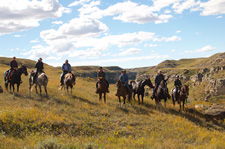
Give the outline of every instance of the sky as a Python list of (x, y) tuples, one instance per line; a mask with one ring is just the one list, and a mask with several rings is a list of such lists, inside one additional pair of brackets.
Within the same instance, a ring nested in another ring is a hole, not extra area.
[(208, 57), (216, 53), (225, 52), (225, 0), (75, 0), (0, 0), (0, 57), (13, 57), (29, 59), (37, 61), (39, 57), (43, 58), (43, 62), (53, 66), (61, 66), (67, 58), (72, 66), (96, 65), (101, 66), (119, 66), (123, 68), (131, 68), (152, 66), (156, 65), (165, 60), (171, 59), (176, 60), (184, 58), (191, 58)]

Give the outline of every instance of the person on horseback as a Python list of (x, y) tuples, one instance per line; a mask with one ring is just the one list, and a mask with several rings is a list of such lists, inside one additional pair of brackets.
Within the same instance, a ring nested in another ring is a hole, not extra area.
[(41, 72), (39, 73), (43, 72), (44, 66), (43, 65), (42, 58), (39, 58), (38, 61), (35, 66), (36, 70), (36, 72), (33, 78), (33, 80), (31, 84), (34, 84), (38, 73)]
[(63, 73), (61, 75), (60, 84), (61, 82), (60, 86), (64, 85), (63, 84), (63, 80), (64, 76), (68, 73), (71, 73), (71, 66), (68, 62), (68, 61), (67, 59), (63, 65), (62, 64), (62, 69)]
[(161, 81), (164, 80), (165, 80), (164, 77), (164, 75), (163, 75), (161, 70), (158, 70), (158, 73), (155, 79), (155, 88), (153, 89), (153, 93), (151, 97), (151, 99), (153, 99), (157, 96), (155, 94), (157, 89), (160, 84)]
[(10, 68), (7, 78), (6, 83), (8, 83), (9, 78), (11, 74), (11, 72), (12, 72), (18, 69), (18, 65), (16, 59), (16, 57), (13, 57), (12, 61), (10, 63)]
[(128, 96), (129, 100), (131, 97), (131, 92), (128, 82), (128, 75), (126, 74), (126, 70), (123, 70), (121, 71), (122, 73), (119, 78), (119, 79), (124, 85), (126, 89), (129, 94), (129, 98)]
[(179, 75), (176, 75), (176, 80), (174, 81), (175, 91), (175, 98), (177, 102), (177, 96), (181, 88), (182, 84), (179, 78)]
[[(103, 67), (99, 67), (99, 70), (97, 74), (97, 78), (102, 78), (103, 80), (103, 82), (104, 80), (107, 85), (107, 93), (109, 93), (108, 87), (109, 89), (109, 84), (107, 80), (106, 81), (106, 76), (104, 70), (103, 72)], [(99, 79), (96, 84), (96, 92), (94, 93), (100, 93), (98, 91), (98, 87)]]

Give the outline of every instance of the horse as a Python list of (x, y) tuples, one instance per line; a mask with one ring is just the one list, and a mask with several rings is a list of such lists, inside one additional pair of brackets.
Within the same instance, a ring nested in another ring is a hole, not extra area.
[[(125, 101), (128, 95), (128, 99), (131, 105), (131, 99), (130, 98), (132, 97), (129, 97), (129, 93), (124, 85), (124, 83), (120, 80), (118, 80), (117, 83), (117, 89), (118, 87), (117, 91), (116, 96), (118, 96), (120, 105), (119, 105), (121, 108), (121, 101), (120, 96), (122, 96), (124, 100), (124, 103), (123, 103), (125, 106)], [(129, 86), (131, 90), (132, 90), (131, 86)]]
[(7, 78), (9, 71), (10, 70), (5, 71), (4, 76), (6, 90), (8, 91), (8, 83), (10, 83), (10, 92), (11, 90), (11, 85), (13, 88), (13, 94), (15, 89), (14, 86), (14, 84), (17, 84), (17, 92), (19, 92), (19, 87), (21, 83), (21, 76), (23, 73), (26, 77), (28, 75), (27, 71), (27, 67), (25, 66), (21, 66), (19, 69), (14, 71), (11, 76), (11, 80), (8, 80), (8, 76)]
[(138, 97), (138, 104), (140, 104), (140, 94), (142, 99), (142, 103), (143, 105), (143, 101), (145, 90), (144, 88), (147, 84), (150, 88), (154, 88), (153, 83), (152, 85), (151, 81), (149, 77), (147, 78), (142, 80), (138, 82), (134, 81), (131, 81), (130, 84), (132, 86), (132, 90), (133, 98), (135, 101), (135, 96), (137, 93)]
[(165, 110), (166, 112), (166, 102), (168, 97), (170, 100), (170, 96), (168, 92), (167, 84), (167, 80), (162, 80), (160, 83), (156, 92), (156, 99), (155, 97), (156, 108), (160, 110), (161, 112), (162, 110), (161, 100), (164, 99), (164, 104)]
[[(47, 89), (48, 79), (47, 75), (43, 72), (38, 72), (37, 76), (35, 80), (35, 84), (36, 94), (38, 94), (37, 87), (38, 85), (40, 90), (40, 96), (42, 92), (41, 87), (42, 86), (44, 86), (45, 91), (46, 95), (47, 96), (48, 96)], [(32, 70), (30, 73), (29, 80), (29, 94), (31, 97), (31, 89), (33, 84), (32, 83), (34, 78), (33, 78), (36, 72)]]
[(71, 97), (72, 95), (72, 91), (73, 87), (76, 83), (76, 75), (71, 73), (68, 73), (64, 76), (63, 81), (63, 85), (61, 87), (61, 91), (63, 87), (65, 91), (65, 89), (67, 89), (67, 93), (69, 94), (69, 90), (68, 89), (70, 86), (71, 90)]
[[(182, 86), (182, 87), (179, 94), (178, 93), (177, 99), (178, 103), (180, 106), (179, 112), (180, 110), (181, 112), (181, 102), (183, 102), (182, 107), (183, 107), (183, 111), (184, 109), (185, 100), (187, 103), (187, 99), (189, 94), (189, 86), (187, 85), (186, 85)], [(175, 107), (175, 98), (172, 98), (174, 107)], [(173, 90), (172, 89), (172, 93), (175, 94)], [(172, 97), (175, 97), (173, 94)]]
[(102, 77), (99, 77), (98, 81), (99, 79), (98, 85), (99, 99), (100, 102), (102, 98), (102, 94), (104, 94), (104, 101), (106, 104), (106, 97), (107, 89), (107, 85), (105, 81)]

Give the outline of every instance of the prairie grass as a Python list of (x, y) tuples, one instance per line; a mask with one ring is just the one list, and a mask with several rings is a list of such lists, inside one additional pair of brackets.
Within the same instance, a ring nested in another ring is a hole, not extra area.
[[(33, 90), (30, 98), (28, 94), (28, 76), (22, 76), (23, 83), (21, 85), (20, 92), (15, 96), (11, 93), (4, 90), (4, 94), (0, 94), (0, 148), (223, 148), (225, 145), (225, 131), (224, 120), (221, 124), (214, 120), (207, 120), (199, 111), (195, 110), (193, 104), (186, 105), (186, 111), (178, 112), (178, 105), (174, 108), (169, 99), (166, 113), (161, 113), (155, 109), (155, 104), (149, 97), (145, 97), (143, 105), (138, 105), (136, 101), (132, 101), (132, 107), (128, 103), (120, 108), (118, 100), (115, 95), (116, 91), (116, 85), (110, 84), (110, 92), (107, 96), (107, 103), (99, 102), (97, 93), (95, 95), (95, 81), (89, 78), (77, 78), (72, 97), (68, 95), (63, 91), (61, 92), (59, 88), (60, 69), (48, 66), (46, 66), (45, 71), (49, 78), (48, 89), (49, 97), (36, 95)], [(0, 78), (2, 78), (4, 71), (9, 67), (2, 64), (0, 66)], [(0, 83), (3, 87), (3, 80), (1, 79)]]

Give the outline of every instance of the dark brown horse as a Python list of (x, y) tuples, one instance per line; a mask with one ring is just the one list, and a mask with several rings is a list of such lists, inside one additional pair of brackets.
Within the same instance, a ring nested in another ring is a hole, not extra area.
[(25, 74), (26, 77), (28, 75), (26, 66), (21, 66), (19, 69), (14, 72), (11, 76), (11, 80), (7, 81), (8, 80), (8, 76), (7, 78), (9, 71), (9, 70), (4, 73), (5, 86), (7, 91), (8, 91), (8, 83), (10, 83), (10, 91), (11, 89), (11, 85), (13, 88), (13, 94), (15, 89), (14, 86), (14, 84), (17, 84), (17, 92), (19, 92), (19, 87), (21, 83), (21, 75), (24, 74)]
[[(184, 109), (185, 100), (186, 102), (189, 94), (189, 86), (188, 85), (184, 85), (181, 89), (181, 90), (177, 97), (178, 105), (179, 103), (180, 107), (179, 111), (181, 111), (181, 101), (182, 103), (183, 111)], [(175, 98), (175, 94), (173, 90), (172, 91), (172, 97), (174, 108), (175, 106), (175, 102), (176, 102)]]
[(65, 91), (65, 89), (67, 89), (67, 93), (69, 94), (69, 90), (68, 89), (70, 86), (71, 90), (71, 97), (72, 95), (72, 91), (73, 87), (76, 83), (76, 75), (71, 73), (67, 73), (64, 77), (63, 81), (63, 85), (61, 87), (61, 91), (63, 87)]
[(166, 110), (166, 102), (168, 97), (170, 100), (170, 94), (169, 96), (167, 85), (167, 81), (168, 79), (164, 80), (163, 79), (160, 83), (156, 92), (156, 99), (155, 97), (156, 108), (160, 110), (161, 112), (162, 110), (161, 100), (164, 99), (165, 112)]
[(98, 81), (99, 79), (98, 86), (99, 100), (100, 102), (102, 99), (102, 93), (104, 96), (104, 101), (106, 104), (106, 97), (107, 89), (107, 85), (104, 79), (101, 78), (103, 77), (99, 77)]
[[(126, 88), (122, 81), (120, 80), (118, 80), (117, 83), (117, 89), (118, 87), (116, 95), (117, 97), (118, 95), (119, 101), (120, 106), (119, 104), (120, 108), (121, 106), (121, 101), (120, 97), (122, 96), (124, 100), (123, 104), (125, 105), (125, 101), (128, 95), (128, 99), (131, 105), (131, 97), (129, 97), (129, 93)], [(130, 88), (131, 90), (131, 85)]]
[(154, 86), (153, 86), (149, 77), (146, 77), (148, 78), (142, 80), (138, 82), (134, 81), (131, 81), (130, 84), (132, 86), (132, 90), (133, 98), (135, 101), (135, 96), (137, 93), (138, 97), (138, 104), (140, 104), (140, 94), (142, 99), (142, 103), (143, 105), (143, 100), (145, 91), (144, 87), (147, 85), (148, 86), (151, 88), (154, 88)]

